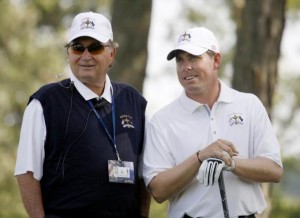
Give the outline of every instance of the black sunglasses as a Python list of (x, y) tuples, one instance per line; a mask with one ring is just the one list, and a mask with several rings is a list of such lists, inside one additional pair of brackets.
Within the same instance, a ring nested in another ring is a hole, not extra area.
[(78, 55), (82, 55), (84, 53), (85, 49), (87, 49), (89, 53), (93, 55), (97, 55), (103, 52), (104, 48), (105, 47), (109, 47), (109, 45), (107, 44), (98, 43), (94, 43), (88, 46), (85, 46), (81, 44), (77, 43), (73, 43), (71, 44), (70, 44), (66, 47), (70, 47), (73, 53)]

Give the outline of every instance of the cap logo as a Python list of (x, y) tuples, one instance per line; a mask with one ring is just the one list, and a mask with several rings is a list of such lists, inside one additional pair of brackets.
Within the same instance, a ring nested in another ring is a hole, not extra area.
[(92, 20), (89, 19), (91, 18), (87, 18), (83, 19), (81, 24), (80, 27), (81, 31), (83, 29), (94, 29), (95, 25), (94, 21)]
[(179, 43), (183, 41), (190, 41), (191, 37), (191, 34), (189, 34), (185, 32), (185, 33), (180, 36), (178, 42)]

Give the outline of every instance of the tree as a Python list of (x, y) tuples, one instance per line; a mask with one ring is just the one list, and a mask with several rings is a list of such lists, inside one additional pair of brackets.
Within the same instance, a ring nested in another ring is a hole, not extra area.
[(273, 0), (258, 1), (246, 0), (245, 5), (238, 9), (240, 12), (241, 17), (237, 20), (237, 38), (236, 51), (233, 63), (234, 69), (234, 74), (232, 84), (234, 87), (241, 91), (250, 92), (256, 94), (262, 101), (271, 116), (271, 113), (274, 91), (277, 81), (277, 65), (280, 54), (280, 46), (285, 20), (285, 0), (281, 1)]
[(125, 82), (132, 85), (142, 92), (143, 88), (143, 84), (146, 72), (147, 54), (148, 36), (150, 25), (152, 2), (151, 0), (114, 0), (112, 3), (112, 23), (114, 34), (114, 40), (120, 44), (117, 53), (116, 61), (109, 73), (110, 77), (114, 80)]
[[(233, 63), (234, 72), (233, 77), (232, 86), (238, 90), (256, 94), (262, 101), (266, 108), (270, 117), (271, 117), (273, 102), (274, 90), (277, 83), (277, 65), (280, 54), (280, 45), (285, 22), (285, 0), (280, 1), (276, 0), (267, 0), (263, 1), (257, 0), (244, 0), (238, 9), (237, 30), (237, 38), (236, 51)], [(267, 184), (262, 184), (266, 199), (269, 206), (265, 212), (261, 217), (269, 217), (271, 208), (271, 185)], [(242, 1), (234, 1), (240, 3)]]

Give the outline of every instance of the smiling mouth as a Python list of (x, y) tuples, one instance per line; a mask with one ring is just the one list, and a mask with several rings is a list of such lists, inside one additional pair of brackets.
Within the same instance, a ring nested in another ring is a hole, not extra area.
[(183, 78), (185, 79), (183, 80), (187, 80), (188, 81), (196, 78), (198, 76), (187, 76)]
[(94, 66), (95, 65), (80, 65), (80, 67), (86, 68), (90, 68)]

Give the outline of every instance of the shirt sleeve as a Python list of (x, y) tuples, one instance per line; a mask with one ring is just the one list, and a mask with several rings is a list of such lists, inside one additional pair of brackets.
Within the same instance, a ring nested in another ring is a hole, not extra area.
[(266, 110), (261, 101), (256, 97), (256, 102), (253, 102), (253, 105), (256, 105), (256, 110), (254, 110), (253, 117), (255, 125), (254, 128), (254, 142), (253, 144), (255, 145), (254, 152), (254, 156), (262, 156), (270, 159), (277, 163), (279, 166), (283, 167), (281, 157), (280, 149), (280, 145), (277, 138), (274, 130)]
[(29, 104), (25, 110), (22, 123), (18, 148), (15, 169), (15, 176), (27, 173), (28, 171), (33, 172), (33, 177), (38, 180), (42, 179), (43, 171), (43, 165), (45, 153), (44, 149), (44, 145), (46, 136), (46, 130), (45, 121), (41, 104), (37, 99), (33, 99)]
[(154, 117), (149, 122), (147, 127), (146, 136), (146, 140), (144, 152), (143, 157), (143, 175), (146, 186), (148, 186), (152, 179), (160, 172), (162, 172), (175, 166), (175, 161), (168, 147), (168, 144), (166, 139), (167, 135), (165, 131), (161, 128), (159, 128), (159, 124), (160, 120)]

